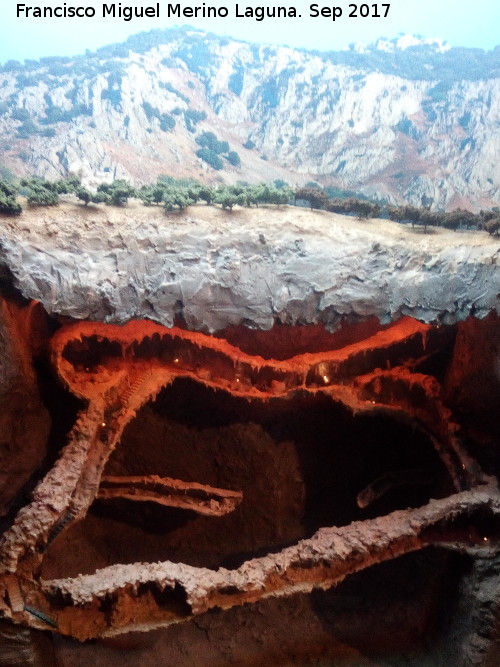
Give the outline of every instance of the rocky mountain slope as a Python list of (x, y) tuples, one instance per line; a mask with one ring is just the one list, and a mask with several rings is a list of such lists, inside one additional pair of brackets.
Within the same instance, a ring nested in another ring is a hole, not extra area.
[[(371, 48), (353, 47), (350, 51), (322, 53), (244, 43), (185, 28), (139, 34), (125, 42), (74, 58), (46, 58), (21, 64), (11, 60), (0, 69), (0, 160), (18, 173), (54, 177), (71, 172), (80, 173), (89, 184), (123, 176), (141, 184), (161, 173), (191, 176), (207, 181), (268, 180), (280, 178), (296, 185), (311, 180), (377, 197), (449, 209), (459, 206), (476, 209), (500, 203), (500, 66), (500, 47), (488, 53), (472, 49), (448, 49), (442, 44), (415, 40), (381, 41)], [(218, 141), (199, 156), (202, 132), (212, 132)]]

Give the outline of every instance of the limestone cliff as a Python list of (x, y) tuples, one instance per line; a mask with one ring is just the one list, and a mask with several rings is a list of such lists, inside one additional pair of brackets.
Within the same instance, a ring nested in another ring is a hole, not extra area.
[[(208, 181), (220, 176), (227, 181), (284, 179), (294, 184), (316, 179), (324, 184), (357, 190), (372, 196), (444, 208), (465, 207), (475, 209), (499, 203), (500, 105), (499, 48), (487, 54), (471, 49), (448, 49), (419, 41), (395, 43), (382, 42), (369, 49), (315, 54), (288, 48), (243, 43), (185, 28), (139, 35), (123, 43), (75, 58), (46, 58), (23, 65), (10, 61), (0, 71), (0, 145), (6, 162), (18, 171), (52, 178), (70, 172), (80, 173), (89, 184), (122, 176), (142, 184), (160, 173), (191, 176)], [(198, 156), (196, 138), (203, 132), (211, 131), (238, 156), (224, 159), (216, 169)]]

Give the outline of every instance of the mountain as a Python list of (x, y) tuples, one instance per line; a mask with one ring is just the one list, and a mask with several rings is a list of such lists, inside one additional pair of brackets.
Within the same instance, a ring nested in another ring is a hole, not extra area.
[(89, 185), (123, 176), (139, 184), (153, 180), (159, 173), (225, 182), (283, 179), (296, 185), (310, 180), (388, 200), (450, 209), (460, 206), (475, 210), (500, 203), (500, 46), (488, 53), (477, 49), (451, 48), (439, 41), (405, 37), (394, 40), (381, 40), (370, 46), (353, 45), (348, 51), (316, 52), (246, 43), (183, 27), (137, 34), (126, 41), (75, 57), (52, 57), (23, 63), (8, 61), (0, 70), (0, 161), (20, 174), (34, 174), (51, 178), (78, 172)]

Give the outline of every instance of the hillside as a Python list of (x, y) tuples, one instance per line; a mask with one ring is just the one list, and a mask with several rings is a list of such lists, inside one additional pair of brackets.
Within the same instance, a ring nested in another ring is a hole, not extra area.
[[(34, 174), (52, 178), (69, 173), (78, 173), (90, 184), (123, 177), (142, 184), (162, 173), (189, 176), (212, 182), (267, 181), (278, 178), (297, 185), (311, 180), (391, 201), (451, 209), (460, 206), (477, 210), (500, 203), (500, 181), (497, 160), (500, 153), (500, 48), (488, 53), (475, 49), (446, 48), (442, 43), (415, 40), (381, 41), (371, 47), (354, 46), (350, 51), (320, 53), (245, 43), (185, 28), (138, 34), (125, 42), (74, 58), (52, 57), (21, 64), (11, 60), (0, 69), (0, 147), (3, 162), (21, 175)], [(206, 147), (196, 142), (204, 132), (212, 132), (219, 142)]]

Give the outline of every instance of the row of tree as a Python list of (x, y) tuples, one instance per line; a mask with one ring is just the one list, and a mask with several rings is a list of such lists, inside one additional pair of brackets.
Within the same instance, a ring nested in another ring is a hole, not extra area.
[(323, 189), (315, 186), (306, 186), (294, 190), (282, 181), (276, 181), (272, 184), (261, 183), (256, 185), (240, 184), (230, 186), (224, 185), (213, 187), (199, 183), (193, 179), (176, 179), (166, 176), (160, 176), (155, 183), (136, 189), (126, 181), (121, 179), (99, 185), (95, 193), (85, 188), (77, 177), (50, 181), (39, 178), (22, 179), (19, 183), (0, 179), (0, 212), (19, 215), (23, 210), (16, 197), (19, 193), (25, 196), (29, 205), (34, 206), (58, 205), (61, 194), (73, 194), (85, 205), (102, 203), (117, 206), (125, 206), (131, 197), (139, 198), (146, 206), (163, 206), (165, 210), (184, 209), (199, 202), (204, 202), (208, 205), (218, 204), (225, 209), (232, 210), (235, 205), (250, 207), (265, 204), (283, 205), (288, 204), (307, 205), (312, 209), (321, 209), (345, 215), (352, 215), (361, 219), (385, 217), (398, 222), (422, 225), (426, 231), (428, 226), (439, 226), (455, 230), (461, 227), (483, 229), (492, 234), (500, 234), (500, 209), (481, 211), (478, 215), (460, 208), (450, 212), (432, 211), (428, 208), (419, 208), (407, 205), (401, 206), (392, 206), (353, 197), (343, 198), (329, 198)]
[(324, 191), (315, 187), (300, 188), (295, 193), (295, 201), (300, 200), (308, 201), (311, 207), (322, 209), (346, 215), (355, 215), (360, 219), (379, 217), (386, 217), (397, 222), (423, 226), (425, 232), (429, 226), (437, 226), (455, 230), (461, 227), (474, 228), (485, 230), (493, 235), (500, 233), (500, 209), (496, 208), (475, 214), (465, 209), (458, 208), (450, 212), (434, 211), (427, 207), (420, 208), (407, 205), (400, 206), (382, 205), (378, 203), (352, 197), (346, 198), (328, 198)]
[(396, 221), (410, 223), (414, 226), (416, 224), (424, 226), (424, 231), (429, 226), (439, 226), (455, 230), (460, 227), (484, 229), (487, 223), (500, 215), (500, 213), (493, 210), (489, 211), (481, 211), (479, 215), (466, 210), (458, 208), (450, 212), (436, 211), (432, 211), (428, 208), (419, 208), (407, 205), (398, 207), (390, 206), (387, 207), (387, 214), (390, 219)]
[(202, 201), (208, 205), (219, 204), (222, 208), (231, 210), (235, 205), (248, 206), (263, 204), (283, 205), (293, 201), (294, 191), (284, 183), (279, 186), (266, 184), (248, 185), (220, 186), (216, 188), (202, 184), (190, 179), (178, 180), (168, 177), (160, 177), (155, 184), (145, 185), (138, 189), (121, 179), (99, 185), (97, 191), (93, 192), (83, 186), (77, 177), (55, 181), (49, 181), (39, 178), (22, 179), (18, 188), (12, 183), (5, 183), (0, 191), (4, 193), (3, 200), (0, 200), (0, 211), (13, 214), (20, 214), (22, 209), (16, 198), (18, 193), (24, 195), (31, 206), (51, 206), (59, 204), (59, 196), (63, 194), (73, 194), (85, 205), (102, 203), (117, 206), (125, 206), (129, 198), (134, 197), (139, 199), (146, 205), (162, 205), (166, 210), (183, 209)]

